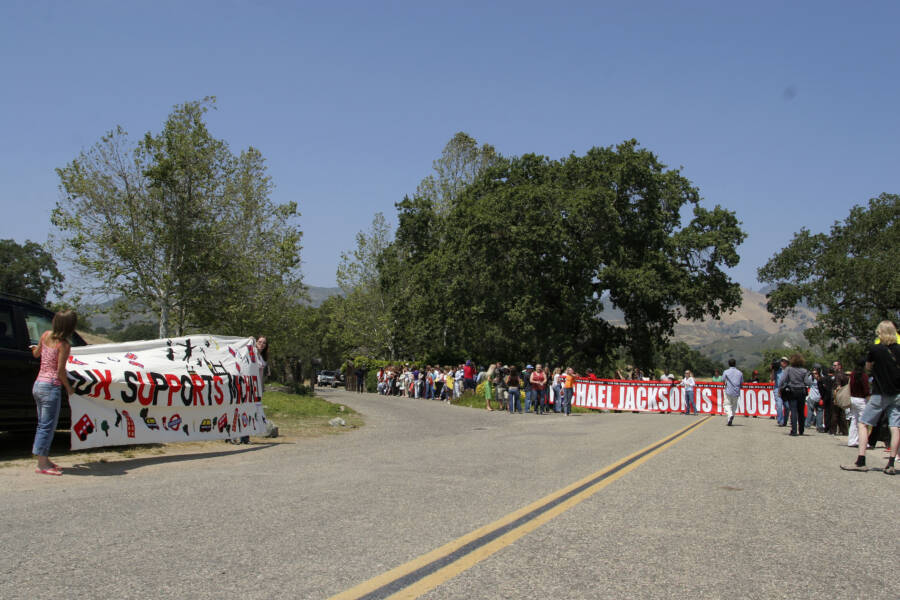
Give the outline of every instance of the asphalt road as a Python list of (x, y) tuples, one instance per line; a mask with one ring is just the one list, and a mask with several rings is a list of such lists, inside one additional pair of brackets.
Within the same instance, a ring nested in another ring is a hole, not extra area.
[[(697, 417), (630, 413), (559, 416), (511, 415), (450, 406), (436, 402), (322, 391), (324, 397), (350, 405), (365, 415), (366, 427), (341, 435), (187, 455), (139, 458), (78, 465), (59, 457), (68, 474), (58, 479), (0, 467), (0, 598), (328, 598), (413, 560), (592, 474), (694, 423)], [(898, 476), (842, 472), (837, 466), (853, 457), (845, 439), (815, 434), (793, 439), (769, 420), (737, 418), (734, 428), (716, 416), (562, 513), (424, 593), (423, 598), (899, 598), (897, 571)], [(869, 456), (870, 465), (882, 467), (881, 448)]]

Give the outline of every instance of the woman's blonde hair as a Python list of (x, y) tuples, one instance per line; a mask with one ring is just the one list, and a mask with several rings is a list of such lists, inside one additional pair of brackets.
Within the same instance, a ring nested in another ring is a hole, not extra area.
[(897, 343), (897, 331), (895, 325), (890, 320), (884, 320), (877, 325), (876, 334), (879, 340), (883, 344), (888, 345)]
[(52, 320), (52, 329), (50, 337), (57, 341), (68, 341), (74, 332), (77, 325), (77, 314), (71, 310), (63, 310), (55, 314)]

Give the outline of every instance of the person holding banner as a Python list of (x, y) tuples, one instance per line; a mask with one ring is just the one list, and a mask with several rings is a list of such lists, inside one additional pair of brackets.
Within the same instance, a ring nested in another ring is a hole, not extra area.
[[(260, 336), (256, 341), (255, 346), (257, 359), (259, 367), (259, 394), (262, 395), (263, 391), (263, 384), (265, 377), (268, 361), (268, 345), (266, 336)], [(232, 443), (239, 444), (250, 444), (250, 435), (242, 436), (238, 441)]]
[(802, 436), (804, 432), (804, 422), (803, 413), (807, 391), (806, 383), (808, 372), (804, 367), (805, 361), (803, 356), (799, 353), (795, 353), (790, 358), (789, 365), (784, 371), (779, 386), (782, 399), (789, 406), (791, 430), (789, 436)]
[(728, 419), (726, 425), (731, 426), (736, 412), (741, 388), (743, 384), (743, 374), (740, 370), (736, 369), (736, 362), (734, 358), (730, 358), (728, 362), (729, 368), (723, 373), (722, 378), (725, 384), (725, 409)]
[(690, 370), (686, 370), (684, 376), (684, 380), (680, 383), (684, 390), (684, 397), (685, 405), (683, 413), (688, 415), (692, 414), (696, 416), (697, 412), (694, 400), (696, 382), (695, 381)]
[(69, 339), (74, 333), (77, 323), (77, 315), (73, 310), (56, 312), (52, 320), (52, 330), (45, 331), (41, 336), (38, 345), (31, 347), (33, 356), (40, 359), (39, 372), (33, 386), (33, 394), (36, 404), (38, 422), (32, 452), (37, 458), (36, 473), (55, 476), (62, 476), (60, 468), (49, 459), (49, 452), (58, 420), (61, 400), (61, 387), (65, 389), (70, 396), (74, 396), (74, 391), (68, 380), (66, 366), (71, 349)]

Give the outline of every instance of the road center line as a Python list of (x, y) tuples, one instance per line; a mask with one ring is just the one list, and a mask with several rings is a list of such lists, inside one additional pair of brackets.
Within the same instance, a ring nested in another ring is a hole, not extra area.
[(593, 495), (617, 479), (685, 437), (712, 418), (708, 416), (632, 454), (609, 466), (545, 497), (421, 556), (332, 597), (332, 600), (399, 598), (416, 598), (466, 570)]

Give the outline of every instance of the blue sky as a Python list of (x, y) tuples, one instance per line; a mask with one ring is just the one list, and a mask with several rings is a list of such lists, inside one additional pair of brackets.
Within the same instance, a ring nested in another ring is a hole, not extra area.
[(0, 2), (0, 202), (7, 217), (0, 222), (0, 238), (47, 241), (50, 211), (59, 197), (55, 171), (119, 124), (134, 138), (159, 128), (175, 104), (215, 94), (218, 108), (207, 118), (211, 131), (237, 151), (252, 144), (263, 152), (276, 187), (274, 200), (299, 202), (304, 238), (304, 280), (311, 285), (333, 286), (340, 253), (352, 249), (356, 232), (368, 228), (377, 210), (394, 219), (394, 203), (414, 190), (453, 133), (464, 131), (508, 156), (532, 152), (555, 158), (634, 138), (699, 186), (706, 205), (719, 204), (736, 212), (749, 236), (732, 276), (743, 285), (757, 289), (756, 270), (802, 226), (821, 232), (857, 205), (882, 192), (900, 193), (900, 2), (557, 2), (280, 2), (256, 1), (184, 2), (33, 2)]

